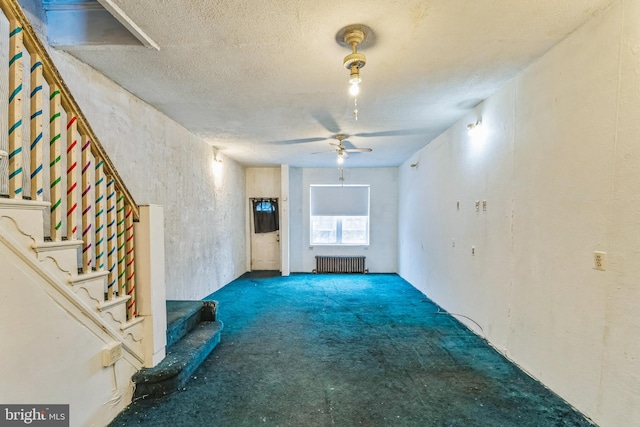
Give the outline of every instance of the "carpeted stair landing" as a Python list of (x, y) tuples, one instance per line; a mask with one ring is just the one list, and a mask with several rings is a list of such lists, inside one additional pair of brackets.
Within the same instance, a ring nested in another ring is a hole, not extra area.
[(220, 341), (220, 332), (222, 328), (222, 323), (216, 319), (217, 301), (167, 301), (167, 353), (165, 359), (153, 368), (145, 368), (134, 375), (132, 379), (136, 385), (134, 399), (143, 398), (157, 398), (171, 393), (183, 387), (193, 373), (213, 350)]

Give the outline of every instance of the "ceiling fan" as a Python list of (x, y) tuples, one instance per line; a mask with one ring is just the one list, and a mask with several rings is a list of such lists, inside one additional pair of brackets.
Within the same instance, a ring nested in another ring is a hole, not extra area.
[(346, 135), (342, 134), (339, 134), (334, 137), (338, 140), (338, 143), (329, 143), (336, 148), (328, 151), (317, 152), (311, 154), (333, 153), (337, 153), (338, 159), (338, 163), (341, 165), (348, 156), (348, 153), (363, 152), (370, 152), (374, 151), (370, 148), (349, 148), (342, 143), (345, 142), (350, 143), (346, 139)]

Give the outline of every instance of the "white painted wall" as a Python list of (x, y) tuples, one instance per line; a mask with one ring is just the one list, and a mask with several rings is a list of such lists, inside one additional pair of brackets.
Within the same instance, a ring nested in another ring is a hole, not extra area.
[(290, 174), (288, 165), (281, 165), (281, 199), (279, 208), (280, 210), (280, 234), (281, 256), (281, 272), (283, 276), (290, 276), (290, 249), (289, 245), (290, 239), (289, 232), (290, 228), (289, 219), (289, 211), (290, 207), (289, 196), (289, 178)]
[(339, 178), (340, 174), (337, 169), (317, 168), (290, 168), (290, 243), (291, 253), (290, 262), (292, 272), (311, 272), (315, 267), (315, 255), (349, 255), (366, 256), (366, 266), (371, 273), (388, 273), (397, 271), (397, 252), (398, 172), (396, 168), (344, 168), (344, 185), (370, 185), (370, 246), (310, 246), (309, 217), (310, 213), (309, 186), (315, 184), (340, 184)]
[(245, 169), (222, 153), (217, 154), (222, 163), (213, 162), (213, 149), (182, 127), (89, 67), (63, 52), (52, 51), (52, 55), (61, 73), (137, 203), (163, 205), (165, 218), (165, 246), (167, 299), (201, 299), (223, 286), (245, 272)]
[(247, 199), (254, 197), (280, 197), (281, 187), (281, 167), (248, 167), (246, 170), (246, 189)]
[(245, 272), (245, 185), (244, 168), (223, 154), (217, 153), (222, 163), (213, 162), (213, 148), (182, 127), (91, 68), (63, 52), (52, 50), (51, 54), (61, 73), (137, 203), (163, 205), (165, 218), (166, 282), (168, 299), (201, 299)]
[[(637, 75), (640, 68), (640, 0), (623, 0), (575, 32), (467, 116), (400, 167), (399, 230), (399, 273), (447, 310), (471, 317), (483, 327), (483, 333), (472, 323), (459, 318), (488, 339), (498, 349), (602, 426), (640, 426), (640, 309), (639, 255), (640, 205), (640, 80)], [(487, 136), (482, 140), (470, 140), (465, 126), (481, 116)], [(608, 271), (593, 270), (594, 250), (607, 251)], [(487, 200), (487, 212), (475, 210), (475, 200)]]

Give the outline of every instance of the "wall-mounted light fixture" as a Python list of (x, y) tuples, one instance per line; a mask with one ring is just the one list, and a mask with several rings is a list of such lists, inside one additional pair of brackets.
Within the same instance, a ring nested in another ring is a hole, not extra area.
[(471, 123), (467, 125), (468, 132), (469, 136), (473, 136), (479, 133), (482, 127), (482, 120), (478, 119), (475, 123)]
[(213, 147), (213, 161), (216, 163), (222, 163), (222, 159), (218, 158), (218, 152), (219, 150), (217, 148)]

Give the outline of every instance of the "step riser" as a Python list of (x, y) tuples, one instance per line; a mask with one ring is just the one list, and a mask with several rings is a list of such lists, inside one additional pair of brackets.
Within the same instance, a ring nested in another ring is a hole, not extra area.
[(44, 220), (43, 209), (20, 209), (19, 212), (15, 209), (4, 206), (7, 202), (5, 199), (4, 201), (0, 201), (0, 219), (4, 218), (13, 222), (20, 232), (31, 237), (36, 241), (44, 241), (44, 230), (43, 226)]
[(66, 249), (61, 249), (42, 251), (38, 251), (38, 260), (43, 261), (49, 258), (55, 262), (61, 272), (65, 272), (71, 275), (77, 275), (78, 271), (78, 248), (64, 248)]
[(98, 305), (98, 309), (100, 310), (102, 318), (112, 327), (117, 330), (121, 330), (127, 321), (126, 312), (127, 303), (130, 299), (123, 297), (118, 297), (111, 301), (105, 301), (102, 305)]
[(197, 326), (200, 321), (201, 316), (200, 312), (195, 312), (190, 316), (172, 327), (171, 330), (167, 330), (167, 343), (166, 347), (168, 349), (177, 342), (185, 336), (192, 330)]
[(170, 394), (183, 388), (194, 372), (199, 368), (203, 361), (207, 358), (220, 342), (220, 332), (218, 332), (204, 345), (194, 352), (190, 361), (177, 375), (173, 376), (163, 377), (158, 381), (138, 382), (139, 378), (133, 377), (136, 384), (136, 388), (133, 395), (135, 399), (143, 397), (155, 399)]
[(217, 301), (167, 301), (167, 309), (169, 322), (167, 330), (167, 353), (165, 359), (155, 367), (141, 370), (132, 378), (136, 386), (134, 397), (139, 398), (145, 397), (156, 398), (172, 393), (184, 387), (193, 373), (220, 342), (220, 332), (223, 326), (221, 322), (217, 320)]
[(213, 321), (217, 320), (217, 301), (198, 301), (200, 309), (196, 310), (187, 317), (175, 322), (168, 326), (166, 334), (167, 338), (167, 349), (180, 340), (196, 327), (201, 321)]
[(133, 349), (141, 354), (144, 352), (143, 344), (144, 330), (144, 324), (138, 316), (134, 322), (128, 322), (121, 326), (121, 330), (123, 334), (125, 340), (130, 346)]
[(89, 280), (71, 285), (74, 291), (74, 293), (90, 306), (95, 306), (96, 304), (100, 304), (104, 302), (104, 291), (106, 280), (103, 276), (95, 279)]

